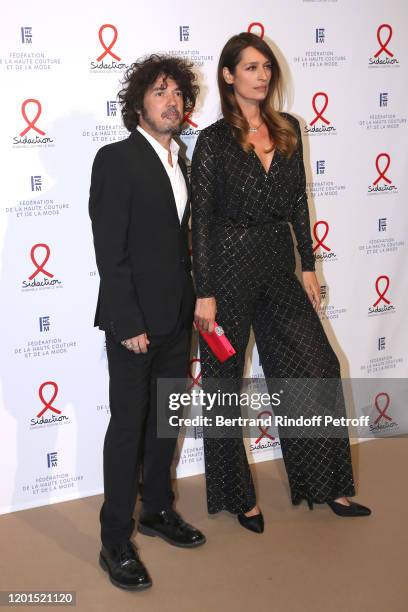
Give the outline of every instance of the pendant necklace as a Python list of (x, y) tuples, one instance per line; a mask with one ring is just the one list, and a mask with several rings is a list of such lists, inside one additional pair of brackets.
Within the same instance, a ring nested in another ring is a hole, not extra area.
[(264, 121), (260, 121), (262, 122), (256, 127), (253, 127), (249, 126), (249, 130), (247, 131), (252, 132), (257, 132), (259, 128), (263, 125)]

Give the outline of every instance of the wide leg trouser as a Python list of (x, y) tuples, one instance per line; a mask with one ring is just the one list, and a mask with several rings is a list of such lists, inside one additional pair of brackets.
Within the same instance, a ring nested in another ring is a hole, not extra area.
[[(315, 406), (321, 401), (322, 379), (330, 379), (325, 387), (325, 413), (337, 416), (346, 416), (340, 377), (339, 361), (329, 343), (321, 323), (296, 275), (292, 272), (280, 271), (264, 282), (247, 288), (229, 282), (217, 288), (217, 322), (221, 325), (237, 352), (235, 356), (222, 364), (213, 355), (204, 341), (200, 340), (201, 367), (204, 389), (209, 378), (242, 380), (246, 350), (252, 325), (265, 378), (297, 379), (296, 390), (296, 401), (293, 405), (293, 413), (311, 415)], [(355, 495), (349, 440), (347, 433), (344, 437), (337, 438), (317, 437), (281, 438), (281, 448), (289, 482), (292, 502), (297, 505), (304, 498), (320, 503), (342, 496)], [(224, 510), (234, 513), (247, 512), (257, 503), (243, 439), (213, 439), (204, 430), (204, 442), (208, 512), (213, 513)]]

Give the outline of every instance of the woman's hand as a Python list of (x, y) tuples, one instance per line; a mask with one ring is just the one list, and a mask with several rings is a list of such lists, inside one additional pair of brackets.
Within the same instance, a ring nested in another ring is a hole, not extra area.
[(204, 298), (197, 298), (194, 316), (194, 322), (196, 327), (202, 331), (207, 331), (212, 333), (214, 329), (215, 318), (217, 310), (215, 297), (208, 297)]
[(321, 305), (320, 285), (319, 284), (315, 272), (311, 271), (303, 271), (302, 274), (304, 288), (316, 312), (318, 312)]

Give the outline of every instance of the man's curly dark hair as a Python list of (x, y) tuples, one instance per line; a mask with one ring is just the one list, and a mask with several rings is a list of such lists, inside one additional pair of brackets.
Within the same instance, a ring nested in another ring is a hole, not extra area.
[(139, 123), (139, 117), (137, 112), (143, 108), (143, 102), (146, 91), (161, 74), (164, 78), (170, 78), (175, 81), (183, 94), (184, 110), (186, 114), (194, 109), (199, 90), (199, 86), (195, 82), (197, 77), (192, 69), (194, 65), (181, 58), (169, 55), (152, 54), (133, 63), (126, 71), (121, 90), (118, 95), (124, 125), (129, 131), (133, 131)]

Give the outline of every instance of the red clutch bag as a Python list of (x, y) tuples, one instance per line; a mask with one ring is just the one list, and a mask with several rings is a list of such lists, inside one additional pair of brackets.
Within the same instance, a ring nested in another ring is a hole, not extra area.
[(211, 350), (220, 362), (224, 362), (235, 354), (237, 352), (235, 350), (225, 335), (223, 328), (215, 322), (215, 327), (213, 333), (205, 332), (199, 330), (199, 332), (203, 338), (207, 343)]

